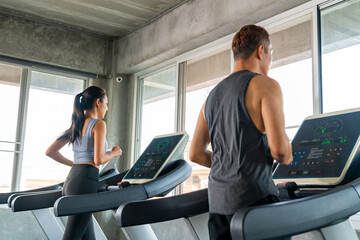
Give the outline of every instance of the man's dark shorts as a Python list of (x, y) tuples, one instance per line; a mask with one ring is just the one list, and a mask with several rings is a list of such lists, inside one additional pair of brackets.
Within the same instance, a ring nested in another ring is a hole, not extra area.
[[(208, 226), (209, 232), (210, 240), (231, 240), (230, 226), (231, 220), (233, 215), (225, 215), (210, 213), (209, 216)], [(265, 198), (260, 200), (250, 206), (254, 206), (268, 204), (272, 203), (279, 202), (279, 198), (273, 195), (270, 195)]]

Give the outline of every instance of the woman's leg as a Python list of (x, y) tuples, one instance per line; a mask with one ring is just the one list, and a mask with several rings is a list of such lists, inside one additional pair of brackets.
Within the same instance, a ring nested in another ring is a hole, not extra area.
[[(74, 195), (92, 193), (96, 193), (98, 189), (98, 174), (96, 175), (90, 171), (90, 173), (86, 173), (87, 166), (77, 167), (77, 170), (84, 168), (86, 170), (82, 171), (71, 171), (64, 185), (63, 195)], [(95, 235), (93, 227), (92, 218), (92, 213), (87, 213), (89, 214), (84, 214), (69, 216), (67, 222), (66, 228), (64, 234), (63, 239), (69, 239), (73, 240), (80, 239), (84, 239), (88, 240), (95, 239)]]

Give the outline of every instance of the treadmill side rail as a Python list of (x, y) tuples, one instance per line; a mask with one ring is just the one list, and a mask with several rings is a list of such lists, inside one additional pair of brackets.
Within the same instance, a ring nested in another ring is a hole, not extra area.
[(360, 199), (358, 193), (353, 187), (359, 184), (360, 178), (346, 185), (338, 187), (327, 192), (317, 195), (295, 200), (259, 206), (240, 209), (234, 215), (231, 222), (231, 233), (233, 239), (269, 239), (290, 236), (318, 229), (334, 224), (338, 223), (348, 218), (352, 215), (360, 211)]
[(10, 196), (8, 201), (9, 207), (11, 207), (13, 212), (18, 212), (23, 211), (40, 209), (52, 207), (54, 203), (58, 198), (62, 196), (62, 190), (60, 189), (58, 190), (47, 191), (39, 192), (34, 192), (26, 194), (14, 194)]
[(170, 163), (175, 165), (173, 169), (169, 172), (163, 175), (152, 181), (147, 182), (143, 184), (148, 196), (148, 198), (154, 197), (164, 193), (164, 192), (167, 193), (183, 182), (191, 175), (192, 171), (192, 167), (186, 161), (182, 160), (177, 160), (176, 162)]
[(117, 225), (121, 227), (125, 227), (171, 220), (183, 217), (189, 217), (204, 213), (209, 211), (207, 189), (202, 189), (202, 190), (166, 198), (150, 200), (129, 202), (121, 205), (116, 212), (116, 217)]
[(62, 188), (63, 184), (64, 183), (60, 183), (58, 184), (57, 184), (41, 188), (33, 189), (25, 191), (20, 191), (5, 193), (1, 193), (0, 196), (0, 204), (4, 204), (8, 203), (8, 200), (11, 195), (16, 194), (26, 194), (34, 192), (40, 192), (44, 191), (57, 190)]

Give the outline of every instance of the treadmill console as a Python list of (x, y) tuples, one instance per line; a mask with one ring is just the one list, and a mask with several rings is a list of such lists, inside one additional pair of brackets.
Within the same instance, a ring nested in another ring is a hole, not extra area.
[(177, 133), (165, 135), (158, 136), (154, 138), (140, 157), (122, 180), (131, 183), (143, 183), (155, 179), (169, 162), (183, 158), (182, 156), (186, 146), (189, 136), (185, 131), (181, 133)]
[(292, 142), (293, 154), (293, 162), (289, 165), (278, 165), (273, 174), (273, 179), (276, 184), (282, 182), (287, 182), (291, 181), (295, 182), (299, 185), (337, 185), (343, 180), (351, 163), (358, 158), (359, 146), (360, 122), (360, 108), (346, 111), (317, 115), (306, 118), (302, 124)]

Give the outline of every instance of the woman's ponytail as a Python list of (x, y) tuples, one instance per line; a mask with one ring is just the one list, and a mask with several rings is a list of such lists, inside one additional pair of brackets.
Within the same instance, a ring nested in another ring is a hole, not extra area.
[(92, 108), (96, 99), (100, 99), (101, 101), (106, 94), (105, 90), (99, 87), (91, 86), (83, 91), (83, 92), (76, 95), (74, 101), (74, 107), (72, 116), (71, 120), (71, 124), (70, 128), (63, 133), (57, 140), (69, 140), (72, 144), (77, 138), (82, 136), (82, 132), (85, 120), (85, 115), (84, 111)]
[(72, 143), (74, 142), (77, 137), (81, 136), (83, 125), (84, 125), (85, 117), (81, 102), (81, 98), (83, 97), (83, 93), (78, 93), (75, 97), (74, 101), (73, 112), (71, 120), (71, 124), (70, 128), (63, 133), (58, 139), (61, 140), (68, 140)]
[(72, 117), (72, 126), (71, 124), (72, 131), (72, 135), (70, 139), (71, 144), (72, 143), (74, 142), (76, 138), (81, 137), (84, 124), (85, 120), (84, 110), (81, 102), (84, 94), (80, 93), (76, 95), (74, 102), (74, 109)]

